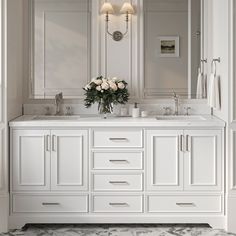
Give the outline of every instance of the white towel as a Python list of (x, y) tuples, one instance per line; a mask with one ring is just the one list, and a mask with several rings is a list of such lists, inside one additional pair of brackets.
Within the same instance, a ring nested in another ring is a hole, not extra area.
[(203, 97), (204, 99), (207, 98), (207, 77), (206, 73), (203, 77)]
[(210, 76), (209, 83), (208, 98), (208, 102), (209, 106), (215, 109), (220, 110), (220, 92), (219, 77), (212, 73)]
[(197, 88), (196, 95), (197, 100), (198, 99), (202, 99), (204, 96), (204, 86), (205, 88), (204, 83), (204, 77), (203, 72), (202, 74), (200, 67), (198, 70)]

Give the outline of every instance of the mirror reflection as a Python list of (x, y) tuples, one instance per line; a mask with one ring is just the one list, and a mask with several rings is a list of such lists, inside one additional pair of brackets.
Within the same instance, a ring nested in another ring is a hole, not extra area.
[(204, 72), (204, 52), (203, 48), (204, 44), (203, 29), (203, 4), (201, 0), (144, 0), (144, 79), (144, 98), (169, 98), (173, 91), (182, 97), (187, 98), (195, 98), (202, 99), (206, 98), (207, 79)]

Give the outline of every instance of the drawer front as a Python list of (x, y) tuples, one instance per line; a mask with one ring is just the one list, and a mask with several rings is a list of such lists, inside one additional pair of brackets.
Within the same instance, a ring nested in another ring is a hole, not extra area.
[(222, 212), (222, 198), (219, 194), (219, 196), (148, 196), (148, 212), (153, 213), (189, 213), (218, 213)]
[(109, 169), (118, 170), (126, 169), (133, 170), (141, 170), (143, 167), (143, 152), (139, 151), (127, 152), (119, 152), (112, 151), (108, 152), (94, 152), (93, 155), (93, 169), (100, 170), (105, 170)]
[(82, 195), (66, 196), (55, 196), (35, 195), (13, 195), (12, 197), (13, 207), (12, 209), (13, 213), (52, 213), (56, 212), (67, 213), (87, 213), (88, 211), (88, 196), (86, 195), (80, 196)]
[(112, 148), (119, 147), (123, 147), (132, 148), (137, 147), (141, 148), (143, 145), (143, 139), (142, 130), (140, 129), (125, 130), (119, 129), (114, 129), (110, 130), (106, 129), (98, 129), (93, 131), (93, 146), (96, 148), (101, 148), (114, 147)]
[(93, 190), (96, 191), (142, 191), (142, 174), (120, 174), (114, 175), (98, 174), (94, 174), (93, 177)]
[(139, 213), (143, 212), (143, 197), (141, 196), (94, 196), (93, 199), (93, 212), (102, 213), (108, 213), (112, 212), (117, 213), (115, 212), (135, 213)]

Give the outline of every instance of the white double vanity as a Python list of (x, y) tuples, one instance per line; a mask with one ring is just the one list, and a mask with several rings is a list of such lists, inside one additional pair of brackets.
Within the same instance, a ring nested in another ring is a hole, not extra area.
[(141, 118), (111, 117), (104, 119), (100, 117), (72, 116), (63, 119), (50, 116), (23, 116), (10, 122), (11, 138), (11, 177), (10, 223), (13, 228), (22, 226), (27, 223), (208, 223), (215, 227), (224, 227), (225, 204), (224, 171), (224, 123), (213, 116), (165, 116)]
[[(18, 228), (30, 223), (167, 223), (202, 223), (235, 232), (236, 202), (235, 148), (236, 142), (236, 102), (235, 64), (236, 0), (61, 0), (4, 0), (6, 35), (6, 79), (0, 83), (0, 91), (6, 98), (0, 100), (0, 108), (5, 109), (0, 115), (0, 162), (0, 199), (5, 198), (0, 203), (0, 231)], [(108, 117), (104, 119), (98, 114), (99, 102), (104, 105), (109, 100)], [(109, 91), (111, 97), (100, 95)], [(217, 89), (208, 89), (213, 84)]]

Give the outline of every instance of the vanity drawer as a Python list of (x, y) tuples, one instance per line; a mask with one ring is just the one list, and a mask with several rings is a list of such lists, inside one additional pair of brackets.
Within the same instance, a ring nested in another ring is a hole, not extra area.
[(56, 212), (67, 213), (87, 213), (88, 211), (88, 196), (86, 195), (75, 195), (71, 196), (62, 195), (64, 196), (54, 195), (27, 195), (17, 194), (12, 196), (12, 209), (13, 213), (52, 213)]
[(93, 169), (98, 170), (108, 170), (106, 169), (113, 170), (120, 170), (124, 169), (135, 170), (139, 170), (143, 169), (143, 152), (141, 151), (119, 152), (114, 151), (110, 151), (108, 152), (94, 152), (93, 155)]
[(115, 175), (107, 174), (94, 174), (93, 177), (93, 190), (96, 191), (142, 191), (143, 187), (142, 186), (142, 178), (143, 180), (142, 174), (128, 174), (124, 173), (126, 174), (119, 174)]
[(143, 138), (142, 129), (95, 129), (93, 132), (93, 146), (96, 148), (106, 148), (113, 147), (111, 148), (122, 147), (132, 148), (137, 147), (142, 148), (143, 144)]
[(222, 196), (220, 195), (215, 195), (213, 196), (148, 196), (148, 212), (151, 213), (205, 213), (218, 213), (222, 212)]
[(139, 213), (143, 212), (143, 197), (141, 196), (94, 196), (93, 199), (93, 212), (100, 213), (111, 213), (109, 212), (115, 213), (119, 212), (132, 213)]

